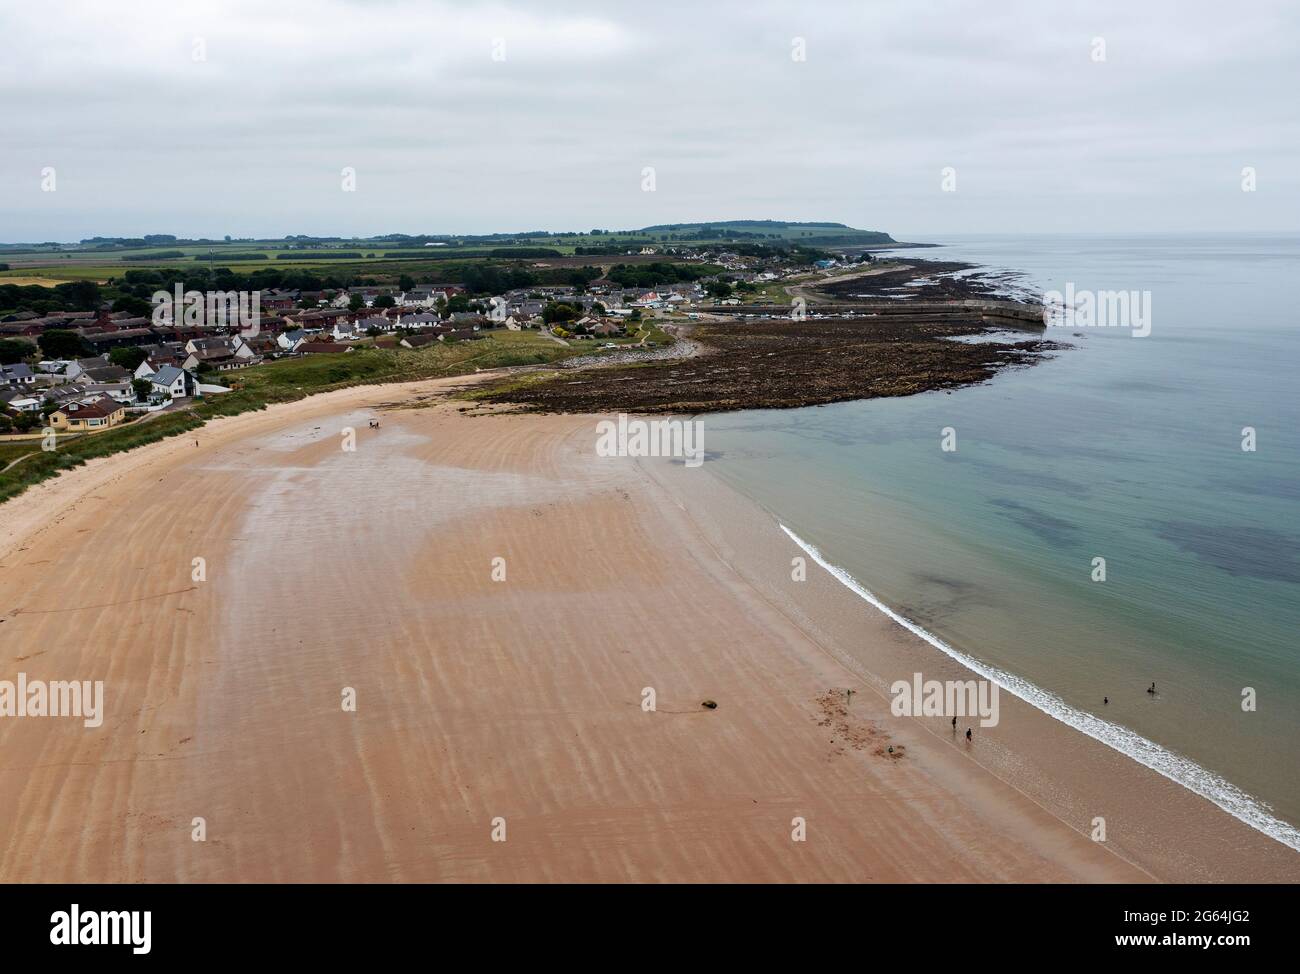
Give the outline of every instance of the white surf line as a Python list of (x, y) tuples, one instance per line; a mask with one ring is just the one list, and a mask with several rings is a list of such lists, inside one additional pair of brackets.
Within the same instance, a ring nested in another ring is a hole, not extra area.
[(1233, 817), (1294, 850), (1300, 851), (1300, 830), (1271, 814), (1267, 806), (1217, 774), (1129, 729), (1075, 708), (1054, 694), (1020, 677), (977, 660), (954, 648), (886, 605), (845, 570), (827, 561), (816, 547), (806, 542), (779, 521), (780, 528), (818, 564), (848, 588), (894, 621), (966, 667), (1037, 709), (1128, 757), (1209, 801)]

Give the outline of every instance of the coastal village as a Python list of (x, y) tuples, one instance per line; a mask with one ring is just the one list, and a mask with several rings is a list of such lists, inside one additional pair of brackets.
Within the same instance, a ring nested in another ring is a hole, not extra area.
[[(704, 308), (741, 304), (741, 295), (757, 293), (767, 283), (810, 270), (784, 259), (753, 258), (725, 251), (715, 254), (671, 255), (670, 260), (708, 261), (722, 272), (669, 281), (627, 288), (605, 276), (584, 285), (516, 287), (495, 295), (470, 294), (461, 283), (438, 283), (311, 290), (269, 289), (257, 292), (257, 321), (240, 323), (227, 316), (152, 315), (148, 317), (104, 305), (97, 310), (38, 313), (26, 309), (0, 314), (0, 341), (26, 342), (32, 354), (0, 366), (0, 435), (35, 435), (44, 431), (87, 433), (112, 428), (141, 416), (176, 408), (194, 397), (229, 392), (230, 372), (278, 359), (349, 352), (361, 347), (419, 349), (432, 344), (479, 340), (494, 330), (535, 330), (560, 343), (590, 342), (605, 349), (633, 342), (645, 322), (677, 315), (695, 317)], [(823, 271), (839, 263), (834, 259), (820, 259), (814, 265)], [(80, 354), (60, 355), (54, 349), (73, 346)], [(674, 264), (656, 263), (648, 266), (673, 269)], [(644, 336), (638, 345), (654, 345)]]

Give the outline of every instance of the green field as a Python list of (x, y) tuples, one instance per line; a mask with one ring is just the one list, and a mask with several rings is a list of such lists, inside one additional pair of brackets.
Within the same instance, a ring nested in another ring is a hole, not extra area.
[[(119, 276), (127, 269), (197, 266), (226, 267), (242, 273), (270, 267), (356, 274), (437, 276), (451, 271), (448, 261), (545, 263), (548, 257), (493, 256), (491, 252), (519, 248), (543, 248), (574, 259), (576, 250), (596, 248), (625, 250), (646, 247), (705, 247), (730, 244), (743, 245), (830, 247), (890, 242), (887, 233), (854, 229), (840, 224), (789, 223), (766, 221), (727, 221), (707, 224), (680, 224), (625, 231), (504, 234), (438, 238), (439, 246), (423, 246), (428, 237), (345, 239), (254, 240), (161, 242), (151, 246), (70, 245), (57, 251), (48, 248), (33, 250), (32, 245), (0, 245), (0, 264), (10, 265), (0, 278), (45, 278), (54, 281), (90, 280), (104, 282)], [(619, 254), (580, 255), (594, 264), (610, 264), (627, 255)], [(359, 257), (333, 257), (331, 252), (363, 255)]]

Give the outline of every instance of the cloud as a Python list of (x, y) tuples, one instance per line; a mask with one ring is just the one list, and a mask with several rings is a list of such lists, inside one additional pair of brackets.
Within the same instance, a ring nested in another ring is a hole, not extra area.
[[(152, 232), (220, 235), (565, 229), (742, 217), (839, 220), (913, 237), (947, 231), (1285, 229), (1300, 197), (1300, 130), (1289, 103), (1300, 74), (1292, 49), (1300, 16), (1281, 1), (1233, 9), (1210, 3), (1099, 3), (1061, 9), (1023, 0), (993, 6), (964, 2), (776, 4), (436, 3), (402, 0), (286, 0), (276, 3), (52, 0), (0, 11), (0, 32), (9, 41), (0, 76), (6, 107), (0, 170), (0, 234), (11, 240)], [(940, 169), (958, 169), (958, 193), (939, 192)], [(1259, 192), (1239, 192), (1243, 166), (1257, 167)], [(58, 193), (40, 192), (40, 170), (57, 169)], [(357, 193), (340, 192), (342, 167), (357, 169)], [(640, 192), (640, 171), (656, 167), (658, 191)], [(1095, 37), (1106, 40), (1106, 61), (1091, 60)], [(806, 45), (807, 60), (791, 59), (795, 37)]]

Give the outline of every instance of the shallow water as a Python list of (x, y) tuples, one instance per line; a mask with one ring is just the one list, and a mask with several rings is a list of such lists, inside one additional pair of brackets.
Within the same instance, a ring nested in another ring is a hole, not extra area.
[[(1151, 292), (1151, 334), (1138, 339), (1122, 328), (1051, 328), (1046, 337), (1073, 345), (1036, 367), (1005, 372), (984, 386), (908, 398), (706, 417), (706, 441), (715, 474), (771, 509), (781, 521), (894, 609), (962, 652), (1056, 694), (1065, 704), (1127, 728), (1221, 775), (1292, 824), (1300, 823), (1300, 460), (1300, 401), (1295, 374), (1300, 358), (1300, 327), (1288, 289), (1300, 268), (1300, 237), (1228, 236), (1062, 237), (957, 238), (921, 257), (968, 260), (1020, 272), (1031, 290), (1086, 288)], [(1242, 450), (1244, 426), (1256, 429), (1256, 450)], [(956, 450), (941, 450), (942, 430), (955, 431)], [(1105, 558), (1106, 581), (1093, 581), (1095, 558)], [(1242, 709), (1251, 690), (1255, 709)]]

